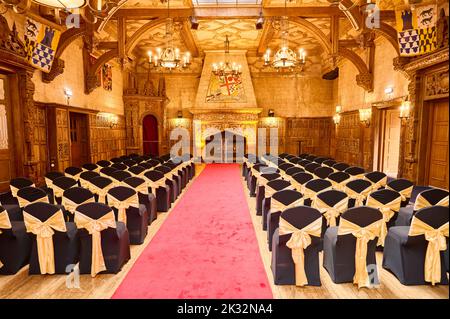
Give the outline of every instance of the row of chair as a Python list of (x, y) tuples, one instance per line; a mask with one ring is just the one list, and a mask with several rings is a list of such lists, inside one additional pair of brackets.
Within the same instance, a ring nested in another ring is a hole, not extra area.
[[(280, 153), (279, 157), (267, 155), (260, 157), (249, 155), (244, 156), (243, 171), (251, 197), (256, 197), (256, 214), (261, 216), (263, 230), (267, 230), (268, 247), (272, 252), (272, 269), (276, 284), (320, 285), (318, 252), (324, 250), (324, 266), (335, 283), (354, 282), (359, 287), (370, 286), (379, 282), (376, 267), (375, 251), (384, 249), (383, 267), (392, 271), (403, 284), (448, 283), (445, 270), (448, 270), (448, 191), (420, 187), (415, 191), (412, 182), (402, 179), (390, 179), (382, 172), (365, 173), (362, 168), (353, 167), (327, 158), (303, 154), (302, 158)], [(423, 263), (431, 258), (425, 247), (435, 247), (433, 242), (425, 238), (423, 222), (430, 229), (435, 229), (443, 243), (436, 255), (441, 255), (442, 271), (435, 270), (432, 276)], [(395, 226), (406, 218), (400, 218), (399, 212), (409, 216), (409, 225)], [(412, 244), (405, 246), (405, 241)]]
[[(89, 273), (93, 276), (101, 272), (117, 273), (130, 258), (130, 244), (142, 244), (147, 234), (148, 227), (157, 217), (157, 211), (166, 212), (186, 185), (195, 176), (195, 167), (190, 157), (172, 158), (168, 155), (155, 159), (145, 158), (134, 155), (105, 161), (101, 161), (96, 164), (84, 164), (82, 168), (68, 167), (64, 173), (50, 172), (45, 177), (46, 187), (39, 188), (26, 178), (11, 179), (9, 193), (0, 195), (0, 274), (13, 274), (29, 263), (29, 274), (60, 274), (70, 272), (73, 266), (79, 262), (80, 274)], [(124, 164), (120, 168), (116, 164)]]

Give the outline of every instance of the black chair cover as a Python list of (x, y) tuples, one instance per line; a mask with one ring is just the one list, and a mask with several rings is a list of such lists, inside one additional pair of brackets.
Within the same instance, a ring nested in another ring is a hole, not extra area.
[[(157, 219), (157, 212), (156, 197), (152, 193), (148, 193), (148, 187), (147, 192), (143, 193), (144, 192), (138, 192), (139, 200), (141, 204), (145, 205), (149, 217), (148, 222), (149, 225), (155, 220)], [(146, 183), (144, 179), (139, 177), (129, 177), (123, 181), (123, 184), (128, 186), (134, 189), (137, 189), (143, 185), (146, 187)]]
[(347, 165), (349, 164), (343, 163), (337, 163), (332, 166), (332, 168), (333, 168), (338, 171), (344, 171), (351, 166)]
[(92, 163), (87, 163), (82, 165), (82, 169), (89, 171), (94, 171), (100, 167), (96, 164)]
[[(334, 283), (340, 283), (353, 282), (353, 278), (355, 274), (355, 261), (356, 239), (352, 234), (342, 235), (338, 235), (338, 227), (329, 227), (325, 233), (323, 244), (323, 266), (328, 272), (331, 278)], [(376, 209), (364, 206), (351, 208), (341, 215), (341, 220), (343, 218), (361, 227), (365, 227), (377, 221), (382, 219), (382, 214)], [(373, 274), (372, 283), (376, 284), (379, 282), (376, 270), (376, 258), (375, 254), (378, 237), (373, 240), (369, 241), (367, 248), (367, 253), (366, 264), (372, 268)]]
[[(116, 222), (116, 228), (107, 228), (101, 232), (102, 244), (102, 251), (105, 263), (106, 269), (105, 273), (118, 273), (126, 262), (130, 259), (130, 250), (129, 233), (124, 223)], [(81, 274), (91, 274), (92, 248), (92, 236), (84, 229), (79, 229), (80, 245), (79, 269)], [(98, 219), (110, 212), (113, 209), (104, 204), (98, 203), (88, 203), (78, 206), (77, 211), (93, 219)]]
[[(165, 186), (167, 187), (159, 187), (155, 190), (157, 205), (157, 211), (160, 212), (166, 212), (169, 210), (171, 203), (170, 199), (171, 195), (170, 195), (172, 191), (168, 185)], [(144, 173), (145, 177), (155, 182), (159, 180), (164, 178), (164, 174), (158, 171), (154, 170), (151, 170)], [(149, 191), (151, 191), (151, 189), (149, 186)]]
[[(66, 232), (61, 232), (54, 229), (53, 242), (54, 249), (55, 271), (56, 274), (65, 274), (68, 268), (68, 266), (77, 264), (79, 256), (79, 243), (78, 230), (74, 223), (66, 222)], [(24, 211), (43, 222), (47, 220), (61, 209), (57, 206), (46, 203), (39, 202), (25, 206)], [(36, 235), (31, 234), (32, 242), (32, 246), (29, 265), (29, 274), (41, 274), (37, 246)]]
[[(2, 229), (2, 233), (0, 235), (0, 261), (4, 264), (0, 269), (0, 274), (7, 275), (15, 274), (23, 267), (28, 264), (31, 251), (31, 235), (27, 232), (23, 221), (14, 221), (10, 220), (11, 224), (11, 229)], [(0, 205), (0, 214), (6, 210)]]
[[(293, 261), (291, 249), (286, 246), (293, 234), (280, 235), (278, 227), (273, 235), (272, 248), (272, 263), (271, 267), (274, 278), (275, 285), (294, 285), (296, 281), (295, 265)], [(320, 275), (319, 254), (321, 243), (320, 237), (311, 236), (311, 243), (304, 251), (304, 257), (305, 273), (308, 281), (308, 285), (313, 286), (321, 286)], [(286, 209), (281, 215), (282, 218), (298, 229), (302, 229), (316, 220), (321, 218), (320, 212), (314, 208), (303, 206)]]
[(128, 166), (122, 163), (115, 163), (111, 165), (111, 167), (116, 169), (117, 170), (121, 170), (123, 171), (127, 169), (128, 167)]
[[(430, 284), (425, 279), (425, 257), (429, 242), (425, 239), (425, 235), (413, 236), (409, 236), (410, 226), (397, 226), (391, 228), (386, 238), (383, 256), (383, 268), (390, 270), (399, 280), (403, 285), (419, 285)], [(414, 216), (435, 229), (437, 229), (449, 221), (449, 207), (436, 206), (420, 209)], [(448, 257), (448, 250), (449, 240), (446, 236), (447, 251), (440, 251), (441, 277), (439, 284), (443, 284), (448, 285), (448, 280), (446, 272), (448, 269), (448, 261), (444, 260)]]
[(324, 179), (329, 178), (327, 177), (335, 171), (332, 168), (328, 167), (319, 167), (315, 169), (313, 173), (315, 175), (319, 178)]
[(100, 169), (100, 173), (107, 176), (111, 176), (112, 173), (117, 171), (119, 170), (113, 167), (105, 167)]
[(112, 163), (109, 161), (105, 160), (101, 160), (96, 163), (100, 168), (109, 167)]

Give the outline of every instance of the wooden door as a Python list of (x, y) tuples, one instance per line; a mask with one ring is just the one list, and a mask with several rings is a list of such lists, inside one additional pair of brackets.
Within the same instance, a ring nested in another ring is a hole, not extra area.
[(84, 164), (88, 162), (88, 134), (87, 115), (78, 113), (70, 112), (70, 130), (71, 152), (71, 165), (79, 167)]
[(9, 182), (11, 178), (15, 177), (14, 148), (14, 144), (11, 138), (13, 136), (12, 131), (12, 126), (11, 111), (9, 99), (9, 89), (7, 76), (0, 74), (0, 192), (5, 191), (9, 189)]
[(449, 189), (449, 158), (448, 154), (449, 148), (448, 142), (449, 136), (449, 105), (447, 100), (441, 100), (436, 102), (431, 107), (430, 112), (429, 139), (430, 137), (429, 143), (426, 180), (428, 185), (446, 189)]
[(399, 152), (400, 146), (401, 120), (399, 117), (400, 113), (398, 109), (393, 109), (391, 110), (386, 110), (385, 117), (384, 145), (383, 160), (383, 171), (389, 176), (396, 178), (398, 173)]

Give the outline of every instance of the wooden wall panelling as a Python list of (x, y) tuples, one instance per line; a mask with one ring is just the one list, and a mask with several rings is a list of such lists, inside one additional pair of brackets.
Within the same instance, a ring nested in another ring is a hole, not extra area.
[(90, 114), (89, 117), (90, 153), (90, 160), (94, 163), (100, 160), (108, 160), (114, 157), (125, 155), (126, 151), (126, 142), (125, 119), (123, 116), (118, 116), (118, 122), (116, 126), (111, 127), (109, 123), (102, 117), (97, 114)]
[(428, 55), (409, 60), (405, 63), (401, 64), (401, 69), (408, 78), (410, 82), (408, 89), (412, 106), (409, 119), (402, 128), (401, 143), (403, 147), (399, 164), (399, 176), (410, 180), (417, 184), (421, 185), (425, 184), (426, 158), (428, 145), (427, 141), (429, 113), (429, 107), (426, 101), (431, 101), (442, 98), (448, 98), (449, 95), (448, 90), (449, 85), (448, 68), (449, 51), (448, 47), (437, 51)]
[[(331, 156), (330, 144), (332, 135), (332, 119), (328, 117), (322, 117), (320, 118), (288, 118), (286, 126), (286, 151), (289, 153), (298, 155), (299, 152), (305, 153), (309, 153), (322, 156)], [(301, 141), (301, 150), (299, 150), (299, 141)]]

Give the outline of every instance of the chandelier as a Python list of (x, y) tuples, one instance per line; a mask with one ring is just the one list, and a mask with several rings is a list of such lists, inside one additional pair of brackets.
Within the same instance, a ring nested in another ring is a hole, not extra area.
[(226, 38), (224, 42), (225, 48), (225, 62), (214, 63), (212, 66), (213, 74), (222, 76), (227, 74), (238, 75), (242, 73), (241, 69), (243, 69), (241, 65), (234, 62), (230, 63), (229, 60), (229, 51), (230, 43), (228, 37), (226, 34)]
[(156, 52), (148, 51), (148, 59), (150, 67), (156, 68), (161, 67), (170, 71), (178, 67), (187, 68), (191, 63), (191, 57), (190, 52), (186, 52), (183, 56), (181, 56), (180, 49), (173, 46), (173, 42), (174, 26), (173, 19), (171, 19), (169, 15), (170, 5), (168, 0), (167, 2), (168, 16), (166, 26), (166, 31), (165, 38), (167, 39), (167, 43), (166, 48), (162, 49), (160, 48), (156, 48)]
[[(274, 54), (273, 59), (271, 56), (271, 50), (267, 49), (266, 53), (264, 55), (264, 66), (268, 67), (272, 67), (278, 70), (293, 70), (296, 68), (300, 68), (301, 71), (306, 61), (306, 51), (302, 48), (299, 49), (298, 54), (293, 50), (289, 47), (288, 41), (289, 31), (288, 32), (289, 25), (288, 16), (283, 16), (280, 21), (279, 28), (281, 31), (281, 45), (279, 50)], [(287, 0), (285, 0), (285, 13), (287, 9)], [(274, 29), (279, 26), (274, 25)]]

